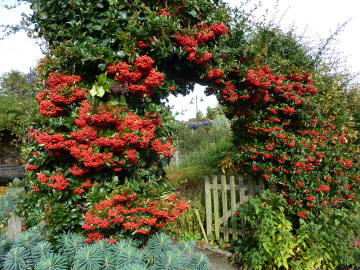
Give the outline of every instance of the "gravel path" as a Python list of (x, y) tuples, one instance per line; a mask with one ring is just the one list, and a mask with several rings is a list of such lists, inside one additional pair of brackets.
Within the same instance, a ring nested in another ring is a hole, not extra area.
[(215, 252), (206, 248), (202, 249), (196, 248), (196, 250), (205, 254), (208, 258), (210, 262), (210, 270), (235, 270), (239, 269), (239, 268), (233, 265), (231, 265), (228, 259), (225, 255)]

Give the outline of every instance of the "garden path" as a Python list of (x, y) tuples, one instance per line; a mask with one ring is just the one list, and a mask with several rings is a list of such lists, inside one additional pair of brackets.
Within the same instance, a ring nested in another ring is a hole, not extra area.
[(196, 248), (196, 252), (197, 251), (204, 253), (208, 258), (210, 262), (210, 270), (235, 270), (239, 269), (239, 268), (233, 265), (231, 265), (227, 257), (226, 256), (213, 251), (205, 248), (206, 249), (202, 249)]

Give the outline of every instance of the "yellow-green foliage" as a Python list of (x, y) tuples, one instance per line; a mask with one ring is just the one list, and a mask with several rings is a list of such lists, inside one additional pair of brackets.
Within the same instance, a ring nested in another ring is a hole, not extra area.
[(1, 186), (0, 187), (0, 196), (5, 194), (9, 191), (5, 188), (7, 187)]
[(189, 199), (191, 207), (189, 210), (181, 214), (174, 222), (167, 225), (167, 229), (169, 233), (179, 240), (199, 240), (202, 238), (199, 224), (197, 218), (195, 214), (195, 210), (198, 210), (203, 225), (205, 221), (205, 211), (204, 204), (203, 199), (204, 201), (204, 196), (197, 194), (196, 193), (191, 195)]

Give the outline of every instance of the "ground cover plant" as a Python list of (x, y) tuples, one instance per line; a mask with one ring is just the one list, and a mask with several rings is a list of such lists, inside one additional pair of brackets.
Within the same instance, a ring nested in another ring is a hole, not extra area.
[(26, 269), (47, 270), (66, 270), (70, 269), (79, 270), (89, 270), (140, 269), (144, 270), (149, 269), (176, 269), (180, 270), (184, 269), (199, 270), (208, 269), (209, 265), (207, 257), (200, 253), (194, 252), (195, 242), (182, 242), (175, 246), (165, 233), (159, 233), (152, 236), (145, 247), (138, 249), (139, 243), (129, 238), (125, 240), (120, 240), (115, 243), (111, 243), (103, 239), (97, 242), (90, 244), (85, 244), (86, 238), (79, 234), (73, 233), (63, 233), (58, 235), (55, 243), (51, 243), (47, 241), (45, 236), (46, 230), (43, 226), (36, 226), (22, 233), (20, 237), (13, 242), (5, 237), (1, 236), (0, 243), (0, 269), (9, 270), (22, 270)]
[[(325, 260), (319, 260), (325, 253), (315, 253), (314, 266), (333, 268), (344, 263), (354, 263), (352, 259), (345, 261), (340, 259), (347, 248), (351, 250), (352, 241), (343, 241), (341, 233), (356, 225), (339, 221), (338, 216), (356, 215), (359, 188), (358, 149), (355, 129), (352, 125), (354, 114), (340, 106), (342, 88), (332, 85), (336, 76), (324, 70), (323, 47), (315, 52), (291, 35), (271, 26), (252, 24), (247, 13), (239, 9), (231, 10), (220, 0), (130, 1), (90, 1), (52, 2), (43, 0), (29, 1), (33, 12), (24, 18), (24, 26), (31, 35), (44, 38), (50, 50), (37, 69), (43, 87), (37, 97), (40, 112), (48, 120), (29, 132), (32, 142), (25, 147), (24, 156), (28, 172), (25, 183), (26, 200), (18, 209), (29, 227), (43, 220), (54, 238), (59, 231), (70, 230), (86, 233), (88, 243), (106, 238), (112, 242), (128, 233), (142, 238), (171, 222), (189, 207), (186, 202), (175, 197), (167, 187), (163, 169), (175, 151), (172, 142), (173, 125), (171, 115), (161, 101), (170, 94), (189, 93), (196, 82), (207, 86), (207, 94), (215, 94), (231, 122), (234, 147), (224, 166), (234, 173), (251, 173), (277, 185), (279, 194), (286, 200), (286, 206), (278, 209), (279, 198), (267, 201), (275, 212), (272, 222), (279, 224), (287, 230), (283, 233), (290, 239), (302, 239), (307, 246), (333, 246), (336, 250)], [(291, 256), (308, 259), (308, 252), (285, 243), (279, 260), (273, 266), (288, 267)], [(315, 237), (311, 233), (334, 223), (336, 229), (327, 231), (327, 236)], [(265, 269), (272, 259), (264, 256), (255, 263)], [(254, 268), (253, 262), (246, 262), (247, 254), (238, 260)], [(327, 102), (327, 93), (332, 93), (332, 103)]]

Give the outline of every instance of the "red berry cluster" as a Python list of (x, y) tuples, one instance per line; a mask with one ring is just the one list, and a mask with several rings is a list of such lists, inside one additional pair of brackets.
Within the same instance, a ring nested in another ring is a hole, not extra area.
[(80, 76), (75, 75), (71, 76), (63, 74), (55, 73), (50, 73), (47, 81), (46, 82), (47, 89), (37, 95), (37, 99), (39, 103), (39, 107), (40, 113), (46, 116), (52, 116), (54, 117), (62, 115), (64, 112), (63, 106), (69, 105), (77, 101), (79, 101), (85, 98), (85, 90), (77, 86), (81, 80)]
[[(136, 193), (128, 194), (126, 192), (122, 192), (117, 195), (112, 195), (112, 199), (105, 200), (95, 205), (92, 210), (88, 210), (85, 215), (85, 224), (81, 227), (87, 231), (91, 231), (88, 236), (87, 242), (97, 241), (104, 237), (105, 229), (115, 229), (115, 228), (127, 231), (132, 231), (133, 234), (147, 234), (154, 228), (160, 228), (164, 226), (169, 222), (173, 222), (180, 214), (188, 209), (189, 205), (183, 200), (175, 204), (176, 195), (168, 195), (167, 198), (160, 201), (151, 201), (139, 200)], [(98, 236), (98, 238), (94, 239), (94, 235)]]
[[(114, 80), (118, 82), (123, 84), (127, 84), (127, 87), (130, 93), (136, 96), (145, 97), (151, 96), (153, 89), (158, 87), (163, 84), (164, 76), (161, 72), (157, 72), (152, 66), (155, 62), (149, 57), (145, 55), (136, 58), (135, 63), (133, 67), (124, 62), (120, 62), (116, 64), (110, 63), (107, 68), (107, 73), (114, 75)], [(143, 43), (139, 44), (140, 47), (145, 47)], [(134, 72), (129, 70), (134, 69)]]
[(204, 23), (197, 26), (194, 34), (190, 35), (186, 34), (182, 36), (180, 32), (176, 32), (175, 45), (182, 47), (188, 55), (188, 61), (193, 62), (199, 65), (203, 65), (208, 68), (211, 60), (213, 56), (211, 52), (206, 52), (202, 54), (197, 50), (200, 47), (213, 40), (217, 36), (222, 36), (228, 32), (227, 28), (224, 23), (218, 24), (214, 24), (210, 26)]

